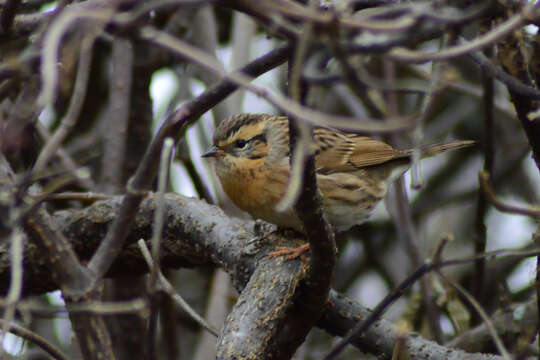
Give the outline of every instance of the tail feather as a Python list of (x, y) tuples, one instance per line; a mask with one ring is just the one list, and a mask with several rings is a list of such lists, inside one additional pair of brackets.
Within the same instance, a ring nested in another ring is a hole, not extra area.
[[(442, 143), (423, 146), (419, 148), (421, 158), (425, 158), (434, 156), (447, 151), (459, 149), (472, 146), (477, 142), (470, 140), (461, 140), (459, 141), (454, 141), (446, 143)], [(407, 151), (410, 156), (413, 153), (414, 149), (412, 149)]]

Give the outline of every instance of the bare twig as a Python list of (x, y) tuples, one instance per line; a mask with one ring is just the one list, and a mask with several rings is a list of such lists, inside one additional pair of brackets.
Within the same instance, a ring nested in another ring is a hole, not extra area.
[(158, 178), (158, 191), (156, 194), (156, 210), (154, 214), (154, 225), (151, 243), (152, 247), (152, 252), (153, 266), (150, 278), (151, 287), (157, 280), (157, 272), (160, 271), (160, 249), (161, 235), (165, 221), (164, 195), (168, 185), (170, 164), (174, 143), (173, 139), (167, 138), (164, 142), (160, 162), (160, 166)]
[[(58, 147), (57, 153), (62, 163), (67, 170), (71, 172), (72, 176), (74, 176), (79, 184), (84, 188), (89, 190), (94, 188), (95, 184), (91, 177), (87, 176), (81, 176), (78, 170), (78, 166), (68, 153), (61, 147)], [(39, 134), (43, 140), (47, 143), (51, 143), (51, 135), (48, 130), (41, 122), (37, 122), (36, 127)]]
[[(278, 212), (283, 212), (290, 209), (295, 205), (302, 190), (302, 178), (305, 174), (304, 170), (306, 165), (306, 160), (314, 155), (311, 150), (313, 141), (310, 127), (305, 124), (294, 124), (294, 119), (290, 117), (289, 124), (291, 157), (290, 160), (290, 173), (289, 182), (285, 194), (276, 205), (275, 208)], [(290, 71), (289, 76), (290, 81), (289, 92), (292, 99), (300, 104), (305, 92), (301, 83), (302, 69), (312, 38), (313, 24), (307, 23), (302, 26), (302, 34), (297, 42), (292, 60), (289, 64)], [(296, 127), (296, 134), (299, 136), (294, 136), (295, 129), (292, 127)], [(314, 173), (309, 175), (314, 176)]]
[[(396, 226), (400, 229), (405, 230), (400, 232), (405, 243), (407, 252), (413, 267), (416, 268), (420, 267), (426, 254), (422, 253), (422, 242), (414, 225), (408, 198), (405, 187), (403, 176), (394, 183), (397, 213)], [(432, 301), (432, 290), (429, 278), (423, 276), (420, 280), (420, 284), (422, 295), (422, 303), (433, 338), (440, 344), (443, 338), (442, 331), (439, 324), (439, 317), (440, 315)]]
[(94, 20), (93, 34), (89, 36), (90, 46), (94, 38), (99, 34), (100, 28), (104, 26), (107, 21), (109, 21), (113, 12), (113, 8), (102, 3), (100, 8), (89, 10), (82, 7), (68, 7), (58, 16), (50, 27), (45, 36), (41, 59), (42, 89), (37, 102), (43, 106), (51, 105), (56, 97), (56, 90), (58, 78), (57, 57), (63, 35), (78, 21)]
[[(98, 301), (94, 301), (90, 303), (78, 304), (71, 304), (69, 308), (69, 313), (90, 314), (110, 316), (115, 316), (123, 314), (143, 314), (148, 311), (149, 308), (147, 299), (137, 298), (131, 300), (110, 302)], [(44, 315), (48, 316), (56, 314), (63, 314), (68, 312), (65, 306), (45, 305), (37, 304), (32, 300), (20, 300), (16, 307), (17, 311), (23, 313), (27, 313), (39, 315)], [(2, 301), (0, 304), (0, 308), (5, 308), (9, 306), (9, 304)]]
[(433, 267), (433, 265), (426, 262), (412, 274), (409, 276), (397, 287), (378, 304), (368, 318), (358, 323), (342, 339), (330, 352), (324, 359), (329, 360), (335, 359), (354, 338), (362, 335), (368, 328), (374, 324), (377, 320), (387, 309), (391, 305), (405, 293), (405, 291)]
[[(370, 98), (367, 85), (363, 81), (360, 76), (363, 69), (359, 71), (353, 67), (348, 58), (346, 53), (343, 49), (339, 42), (328, 39), (336, 58), (339, 62), (341, 66), (343, 74), (343, 78), (352, 90), (362, 101), (368, 111), (369, 111), (370, 115), (376, 118), (381, 119), (385, 117), (384, 109), (380, 109), (374, 101)], [(339, 36), (339, 28), (335, 31), (337, 36)]]
[[(13, 230), (10, 239), (10, 252), (11, 274), (10, 285), (6, 301), (7, 305), (4, 310), (4, 314), (2, 322), (2, 331), (0, 335), (0, 344), (4, 344), (4, 337), (10, 326), (14, 318), (16, 307), (21, 295), (23, 276), (23, 251), (25, 236), (22, 230), (18, 225)], [(4, 348), (3, 345), (0, 349), (0, 357), (4, 357)]]
[(152, 253), (152, 265), (148, 281), (151, 306), (151, 311), (146, 334), (147, 343), (145, 348), (146, 352), (146, 359), (154, 358), (157, 356), (156, 349), (156, 337), (158, 316), (160, 300), (160, 295), (157, 291), (158, 277), (161, 272), (160, 245), (165, 217), (164, 195), (168, 185), (169, 172), (172, 153), (174, 142), (172, 138), (166, 138), (163, 143), (158, 176), (158, 190), (156, 194), (156, 209), (154, 212), (154, 224), (151, 241)]
[(42, 198), (46, 201), (56, 201), (75, 200), (87, 202), (92, 202), (109, 199), (113, 196), (99, 193), (85, 192), (63, 192), (61, 193), (46, 194), (41, 194), (37, 195), (38, 198)]
[[(493, 114), (494, 96), (494, 81), (484, 69), (482, 72), (482, 80), (484, 92), (483, 97), (484, 129), (484, 160), (483, 173), (492, 173), (494, 168), (494, 155), (495, 151), (494, 144), (494, 118)], [(486, 191), (482, 191), (478, 194), (475, 224), (476, 231), (475, 242), (475, 253), (479, 254), (485, 252), (487, 240), (487, 231), (485, 222), (488, 208), (486, 198)], [(484, 281), (485, 273), (485, 260), (479, 259), (475, 264), (475, 275), (473, 281), (474, 294), (482, 303), (485, 298), (485, 285)], [(486, 49), (486, 53), (490, 53), (490, 49)]]
[(46, 352), (54, 359), (61, 360), (67, 360), (70, 358), (56, 347), (44, 338), (38, 334), (19, 325), (14, 323), (8, 323), (4, 320), (0, 320), (0, 324), (4, 330), (2, 331), (8, 331), (17, 336), (19, 336), (37, 345)]
[[(503, 83), (510, 89), (523, 96), (533, 99), (540, 99), (540, 91), (532, 86), (528, 86), (517, 78), (507, 73), (501, 68), (497, 66), (480, 51), (473, 51), (468, 54), (472, 60), (482, 67), (483, 70)], [(464, 42), (463, 38), (460, 42)]]
[[(520, 303), (498, 310), (491, 316), (491, 320), (498, 333), (503, 339), (516, 338), (524, 332), (528, 332), (529, 329), (536, 328), (538, 323), (538, 311), (536, 299), (532, 299), (524, 304)], [(487, 343), (491, 343), (493, 338), (490, 334), (487, 324), (483, 322), (476, 327), (462, 333), (444, 345), (454, 348), (459, 348), (471, 352), (481, 351)]]
[(305, 107), (299, 104), (299, 103), (263, 87), (252, 84), (249, 77), (240, 73), (225, 73), (212, 57), (187, 43), (149, 26), (145, 26), (141, 31), (141, 37), (145, 40), (151, 42), (175, 52), (202, 66), (208, 70), (214, 72), (223, 78), (259, 96), (264, 98), (284, 112), (298, 119), (316, 126), (329, 126), (349, 130), (363, 131), (373, 133), (380, 133), (393, 132), (405, 129), (412, 125), (412, 117), (405, 117), (389, 118), (382, 122), (367, 118), (363, 119), (346, 117), (337, 115), (330, 116), (320, 112)]
[[(482, 254), (478, 254), (470, 257), (459, 258), (434, 262), (428, 259), (382, 300), (379, 303), (366, 319), (355, 324), (355, 325), (331, 351), (325, 358), (325, 360), (331, 360), (336, 358), (351, 341), (355, 338), (361, 337), (393, 303), (403, 295), (406, 290), (427, 273), (433, 271), (438, 271), (444, 267), (473, 262), (481, 258), (489, 258), (500, 255), (511, 256), (533, 256), (538, 255), (539, 249), (524, 253), (519, 251), (517, 253), (512, 250), (503, 249)], [(439, 259), (441, 255), (443, 247), (448, 243), (446, 235), (442, 240), (437, 251), (436, 251), (434, 260)]]
[(444, 275), (439, 270), (435, 270), (440, 277), (467, 299), (467, 300), (474, 308), (479, 314), (486, 326), (495, 343), (497, 348), (503, 357), (507, 360), (512, 359), (493, 325), (491, 320), (485, 311), (482, 307), (467, 290), (457, 283), (451, 280)]
[[(368, 9), (357, 13), (353, 15), (343, 14), (337, 20), (340, 27), (350, 30), (364, 30), (376, 33), (382, 33), (386, 34), (407, 31), (414, 27), (422, 19), (428, 19), (448, 25), (457, 24), (473, 19), (483, 12), (489, 4), (483, 3), (471, 9), (467, 12), (462, 11), (456, 14), (456, 9), (436, 7), (429, 3), (422, 2), (418, 4), (408, 4), (396, 9), (390, 6), (377, 9)], [(314, 24), (317, 31), (323, 31), (334, 25), (336, 21), (333, 13), (316, 8), (311, 8), (303, 4), (281, 0), (269, 0), (259, 1), (256, 5), (248, 0), (241, 0), (231, 1), (221, 1), (221, 2), (241, 11), (246, 12), (264, 22), (278, 26), (283, 25), (283, 20), (278, 21), (283, 18)], [(295, 33), (289, 29), (282, 29), (290, 36)]]
[(431, 61), (438, 61), (450, 59), (455, 57), (462, 56), (481, 49), (493, 44), (513, 31), (533, 20), (538, 16), (537, 9), (540, 4), (533, 2), (527, 2), (519, 13), (515, 14), (492, 30), (470, 42), (451, 47), (432, 53), (425, 53), (401, 48), (392, 50), (386, 55), (395, 60), (400, 62), (421, 63)]
[(497, 198), (491, 187), (489, 183), (489, 175), (486, 171), (479, 172), (479, 180), (481, 188), (484, 192), (488, 199), (498, 210), (506, 213), (510, 213), (533, 217), (537, 219), (540, 218), (540, 208), (531, 206), (527, 207), (521, 207), (504, 203), (504, 202)]
[[(404, 294), (405, 291), (418, 280), (422, 278), (427, 273), (442, 265), (441, 261), (436, 263), (427, 260), (402, 282), (378, 304), (368, 318), (361, 322), (358, 322), (353, 329), (349, 331), (347, 335), (337, 344), (325, 358), (325, 360), (331, 360), (336, 358), (343, 350), (347, 344), (351, 342), (353, 338), (361, 336), (386, 310), (391, 305)], [(448, 243), (446, 235), (440, 243), (435, 255), (435, 259), (439, 261), (444, 246)]]
[(90, 67), (92, 56), (92, 50), (95, 38), (98, 34), (91, 34), (83, 37), (79, 58), (79, 63), (77, 71), (77, 76), (73, 93), (71, 96), (70, 104), (65, 116), (62, 120), (60, 126), (44, 147), (39, 156), (34, 166), (33, 173), (38, 174), (43, 171), (49, 160), (55, 153), (61, 145), (62, 142), (70, 132), (75, 125), (83, 105), (85, 98), (91, 65)]
[[(173, 286), (170, 283), (164, 276), (159, 269), (154, 271), (156, 271), (159, 282), (160, 285), (163, 289), (179, 306), (183, 310), (187, 313), (202, 327), (207, 330), (212, 334), (217, 337), (219, 333), (192, 309), (190, 305), (175, 291)], [(144, 258), (148, 265), (149, 269), (153, 269), (156, 267), (153, 263), (152, 256), (149, 251), (144, 240), (140, 239), (138, 243), (141, 253), (143, 254)]]

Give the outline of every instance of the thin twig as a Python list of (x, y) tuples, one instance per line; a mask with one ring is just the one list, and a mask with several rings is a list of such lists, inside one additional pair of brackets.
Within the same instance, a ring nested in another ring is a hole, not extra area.
[(167, 138), (164, 142), (160, 162), (160, 167), (158, 177), (158, 190), (155, 197), (156, 201), (156, 209), (154, 215), (154, 223), (151, 243), (152, 249), (152, 257), (154, 266), (151, 270), (150, 281), (151, 287), (157, 282), (157, 271), (160, 271), (160, 251), (161, 235), (165, 221), (165, 213), (164, 198), (168, 183), (170, 164), (172, 152), (174, 146), (174, 142), (172, 138)]
[(93, 202), (110, 199), (113, 196), (100, 193), (86, 192), (61, 192), (63, 193), (43, 194), (37, 194), (36, 197), (41, 199), (41, 198), (45, 201), (56, 201), (75, 200), (87, 202)]
[(0, 324), (4, 330), (2, 331), (8, 331), (15, 335), (23, 338), (35, 344), (49, 354), (53, 359), (62, 360), (69, 360), (70, 358), (59, 349), (38, 334), (17, 324), (0, 320)]
[[(256, 4), (249, 0), (237, 1), (232, 2), (230, 1), (225, 2), (233, 8), (249, 14), (266, 24), (277, 29), (291, 39), (300, 35), (300, 31), (294, 26), (296, 22), (309, 23), (316, 25), (317, 28), (323, 28), (324, 30), (333, 25), (334, 19), (334, 15), (326, 11), (321, 11), (309, 7), (300, 3), (280, 0), (259, 0)], [(396, 19), (393, 21), (364, 18), (358, 19), (358, 16), (343, 15), (340, 19), (340, 26), (347, 28), (361, 30), (368, 30), (393, 33), (394, 32), (404, 31), (412, 26), (416, 23), (417, 19), (413, 16)]]
[[(432, 70), (429, 76), (430, 81), (429, 88), (422, 101), (420, 118), (413, 132), (413, 138), (415, 149), (412, 154), (411, 175), (411, 188), (418, 190), (423, 186), (422, 169), (420, 159), (420, 152), (418, 149), (418, 145), (422, 140), (424, 131), (423, 127), (431, 116), (435, 113), (436, 107), (443, 92), (446, 87), (447, 83), (444, 79), (445, 71), (448, 67), (445, 61), (440, 63), (433, 63), (431, 68)], [(451, 38), (448, 34), (441, 38), (440, 44), (440, 48), (444, 48), (451, 42)]]
[[(164, 276), (160, 270), (156, 270), (158, 275), (158, 279), (160, 284), (165, 292), (178, 304), (180, 308), (190, 315), (196, 322), (215, 336), (219, 336), (219, 333), (192, 309), (188, 303), (176, 292), (171, 284)], [(139, 247), (144, 258), (148, 265), (149, 269), (153, 269), (154, 265), (153, 264), (152, 257), (143, 239), (140, 239), (138, 242)]]
[(161, 237), (165, 220), (165, 214), (164, 195), (168, 185), (169, 172), (172, 152), (174, 144), (173, 138), (166, 138), (163, 143), (160, 161), (160, 166), (158, 176), (158, 190), (155, 197), (156, 208), (154, 212), (154, 223), (151, 240), (152, 254), (152, 265), (148, 282), (151, 301), (151, 314), (148, 323), (146, 336), (147, 340), (146, 352), (147, 358), (155, 358), (157, 354), (156, 351), (156, 336), (158, 316), (160, 300), (160, 295), (157, 291), (158, 275), (161, 271), (160, 249)]
[[(419, 266), (415, 272), (409, 276), (402, 282), (378, 304), (368, 318), (361, 322), (358, 322), (338, 344), (334, 346), (328, 355), (323, 360), (330, 360), (335, 359), (352, 340), (353, 338), (361, 336), (382, 315), (386, 310), (390, 306), (403, 295), (406, 290), (418, 280), (422, 278), (426, 274), (442, 264), (439, 262), (435, 263), (427, 259), (423, 264)], [(441, 241), (435, 254), (435, 259), (439, 259), (442, 253), (442, 251), (448, 242), (448, 238), (446, 235)]]
[[(385, 115), (384, 110), (379, 108), (375, 102), (370, 98), (367, 85), (363, 81), (360, 76), (361, 72), (354, 68), (350, 62), (345, 51), (343, 49), (340, 43), (329, 39), (329, 43), (336, 58), (339, 62), (343, 73), (342, 77), (354, 93), (361, 100), (371, 116), (378, 119), (382, 119)], [(339, 29), (335, 30), (336, 36), (339, 36)]]
[(325, 356), (324, 360), (330, 360), (335, 359), (352, 340), (354, 338), (360, 336), (379, 319), (386, 310), (391, 305), (403, 295), (407, 289), (426, 273), (432, 269), (433, 264), (428, 263), (426, 262), (413, 273), (410, 275), (389, 294), (381, 301), (378, 304), (373, 310), (369, 317), (363, 321), (357, 323), (337, 345), (333, 347), (329, 354)]
[[(138, 298), (130, 300), (110, 302), (98, 301), (93, 301), (92, 303), (78, 304), (70, 304), (69, 313), (104, 315), (109, 316), (115, 316), (123, 314), (142, 314), (147, 312), (149, 308), (147, 299), (142, 298)], [(17, 311), (24, 313), (29, 313), (39, 315), (50, 315), (67, 313), (68, 311), (65, 306), (43, 305), (37, 304), (32, 300), (25, 301), (21, 300), (16, 307)], [(0, 300), (0, 308), (7, 308), (10, 304)]]
[[(6, 299), (7, 306), (5, 307), (4, 312), (2, 330), (0, 334), (0, 344), (4, 344), (4, 337), (10, 326), (14, 318), (16, 307), (21, 295), (23, 276), (23, 252), (25, 235), (19, 226), (15, 226), (10, 237), (10, 273), (11, 277), (9, 290)], [(4, 347), (0, 345), (0, 357), (4, 358)]]
[(540, 218), (540, 208), (531, 206), (527, 207), (523, 207), (507, 204), (500, 200), (495, 194), (489, 182), (490, 175), (487, 172), (483, 171), (479, 173), (479, 180), (481, 188), (484, 192), (488, 199), (493, 205), (497, 209), (502, 212), (528, 216), (538, 219)]
[[(323, 360), (330, 360), (335, 359), (352, 340), (361, 336), (377, 321), (388, 308), (391, 305), (403, 295), (405, 291), (423, 276), (429, 272), (436, 271), (448, 266), (452, 266), (469, 263), (473, 262), (480, 258), (490, 258), (498, 256), (514, 256), (523, 257), (538, 256), (540, 252), (540, 248), (529, 251), (518, 251), (510, 249), (504, 249), (478, 254), (472, 256), (434, 262), (428, 259), (417, 269), (403, 281), (377, 305), (366, 319), (356, 324), (331, 351)], [(441, 257), (442, 249), (448, 242), (448, 236), (445, 236), (440, 243), (435, 255), (434, 260)]]
[(222, 70), (213, 58), (204, 52), (193, 46), (164, 32), (158, 30), (150, 26), (145, 26), (141, 31), (141, 37), (145, 40), (173, 51), (190, 60), (210, 71), (214, 72), (223, 78), (265, 99), (285, 113), (293, 116), (298, 119), (316, 126), (322, 126), (338, 128), (348, 130), (361, 131), (373, 133), (383, 133), (394, 132), (408, 128), (413, 125), (413, 117), (409, 116), (404, 117), (390, 118), (383, 122), (367, 118), (353, 118), (336, 115), (330, 116), (321, 112), (304, 107), (297, 102), (276, 92), (271, 91), (264, 87), (256, 85), (251, 83), (251, 78), (240, 73), (228, 73)]
[(275, 210), (278, 212), (284, 212), (292, 208), (297, 201), (302, 189), (302, 178), (305, 166), (305, 159), (312, 154), (308, 150), (313, 141), (310, 134), (311, 133), (307, 124), (298, 124), (300, 128), (299, 133), (298, 140), (295, 147), (293, 148), (290, 167), (291, 168), (289, 180), (285, 193), (283, 196), (275, 206)]
[[(74, 176), (81, 187), (89, 190), (95, 188), (95, 184), (93, 180), (90, 176), (82, 176), (78, 170), (78, 166), (74, 160), (73, 160), (68, 152), (61, 147), (59, 147), (56, 152), (62, 163), (67, 170), (71, 172), (72, 176)], [(36, 124), (36, 128), (40, 137), (44, 140), (45, 143), (51, 143), (51, 135), (49, 131), (39, 120)]]
[[(478, 64), (485, 71), (490, 75), (494, 77), (504, 84), (510, 89), (516, 93), (529, 98), (538, 100), (540, 97), (540, 91), (537, 89), (524, 83), (518, 78), (511, 75), (506, 72), (501, 68), (497, 66), (480, 51), (473, 51), (468, 54), (472, 60)], [(466, 41), (461, 38), (461, 42), (463, 43)]]
[(89, 10), (84, 8), (74, 6), (65, 9), (55, 20), (49, 28), (43, 41), (43, 48), (41, 54), (41, 65), (42, 89), (37, 101), (39, 105), (46, 106), (52, 105), (56, 97), (56, 90), (58, 78), (58, 72), (57, 57), (59, 52), (60, 44), (64, 34), (77, 22), (88, 20), (94, 20), (93, 26), (95, 26), (89, 38), (97, 36), (100, 27), (104, 26), (111, 18), (113, 11), (112, 6), (102, 6), (101, 8)]
[(452, 287), (462, 295), (471, 304), (481, 317), (493, 339), (497, 348), (503, 357), (507, 360), (512, 359), (505, 346), (498, 334), (491, 320), (487, 314), (482, 307), (467, 290), (457, 283), (451, 280), (445, 276), (442, 272), (435, 268), (436, 273)]
[[(296, 141), (291, 152), (290, 174), (289, 181), (285, 194), (275, 206), (275, 210), (279, 212), (284, 212), (290, 209), (295, 205), (302, 190), (302, 179), (307, 157), (315, 155), (308, 150), (312, 147), (313, 140), (310, 128), (305, 124), (296, 124), (299, 136), (294, 140), (290, 129), (290, 140)], [(289, 91), (292, 99), (301, 104), (302, 92), (301, 78), (303, 65), (311, 40), (313, 28), (312, 24), (308, 22), (302, 26), (302, 34), (297, 42), (293, 58), (290, 64), (289, 84)], [(289, 129), (295, 124), (291, 124), (292, 118), (289, 121)]]
[(70, 104), (65, 116), (62, 119), (60, 127), (56, 130), (54, 134), (43, 148), (33, 168), (33, 173), (38, 174), (43, 171), (49, 160), (55, 153), (61, 145), (62, 142), (67, 136), (75, 125), (79, 117), (85, 99), (91, 66), (92, 52), (94, 41), (98, 34), (91, 34), (83, 37), (79, 58), (76, 81), (74, 90), (70, 100)]
[(427, 53), (400, 48), (394, 49), (385, 55), (399, 62), (422, 63), (430, 61), (438, 61), (447, 60), (455, 57), (462, 56), (481, 49), (493, 44), (513, 31), (521, 27), (534, 19), (538, 16), (537, 11), (539, 4), (534, 2), (527, 2), (519, 13), (512, 16), (492, 30), (470, 42), (451, 47), (432, 53)]
[[(484, 134), (484, 159), (483, 172), (488, 174), (493, 172), (494, 166), (494, 156), (495, 152), (494, 143), (494, 120), (493, 116), (494, 92), (494, 82), (485, 69), (482, 69), (483, 100)], [(487, 231), (485, 223), (488, 209), (485, 191), (480, 191), (477, 200), (475, 225), (476, 233), (474, 244), (475, 248), (475, 253), (481, 253), (485, 252), (487, 241)], [(475, 264), (475, 269), (473, 282), (474, 296), (484, 304), (485, 296), (485, 263), (484, 259), (479, 259)], [(486, 49), (486, 53), (490, 53), (490, 49)]]
[[(27, 222), (30, 228), (38, 234), (41, 240), (38, 247), (46, 254), (50, 262), (51, 269), (62, 285), (63, 291), (65, 296), (75, 295), (79, 296), (89, 289), (93, 281), (91, 275), (79, 261), (72, 247), (66, 237), (56, 228), (52, 218), (41, 204), (34, 212), (30, 214)], [(63, 259), (59, 262), (55, 259)]]
[[(422, 265), (424, 254), (422, 254), (422, 242), (420, 238), (413, 222), (410, 206), (404, 183), (403, 176), (395, 182), (395, 199), (397, 211), (397, 221), (396, 226), (405, 231), (400, 231), (403, 237), (410, 260), (414, 268), (418, 268)], [(440, 344), (443, 339), (442, 331), (439, 324), (439, 313), (432, 302), (432, 290), (429, 278), (422, 276), (420, 283), (422, 298), (422, 304), (425, 310), (425, 314), (427, 317), (429, 328), (431, 330), (433, 338)]]

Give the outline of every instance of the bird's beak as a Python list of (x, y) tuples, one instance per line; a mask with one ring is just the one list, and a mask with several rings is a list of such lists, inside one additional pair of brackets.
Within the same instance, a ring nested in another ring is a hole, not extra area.
[(202, 155), (200, 156), (204, 158), (216, 157), (218, 153), (221, 150), (216, 146), (212, 146)]

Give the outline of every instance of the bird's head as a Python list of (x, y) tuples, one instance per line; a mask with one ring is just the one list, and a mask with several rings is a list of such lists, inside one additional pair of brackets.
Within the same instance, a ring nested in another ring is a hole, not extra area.
[(217, 173), (229, 171), (234, 168), (248, 169), (262, 166), (268, 162), (279, 160), (288, 154), (288, 130), (286, 118), (273, 116), (265, 114), (238, 114), (223, 120), (216, 129), (213, 138), (212, 146), (202, 157), (215, 159)]

